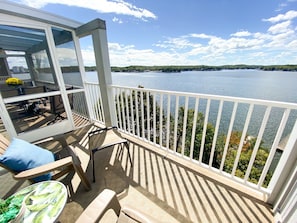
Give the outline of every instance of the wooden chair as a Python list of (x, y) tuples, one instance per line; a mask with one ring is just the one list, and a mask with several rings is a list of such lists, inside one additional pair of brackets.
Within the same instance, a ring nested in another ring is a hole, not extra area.
[(32, 94), (36, 94), (45, 92), (46, 89), (45, 86), (34, 86), (29, 87), (25, 87), (24, 86), (23, 91), (25, 95)]
[(122, 208), (114, 191), (108, 189), (104, 189), (87, 207), (79, 217), (76, 221), (76, 223), (84, 223), (86, 222), (91, 223), (95, 223), (100, 222), (105, 213), (109, 210), (113, 210), (118, 217), (117, 223), (161, 223), (159, 220), (142, 212), (141, 210), (137, 210), (134, 208), (126, 206)]
[[(17, 173), (0, 163), (0, 167), (1, 166), (9, 171), (14, 175), (13, 177), (17, 180), (28, 180), (34, 182), (32, 179), (36, 177), (41, 176), (47, 173), (53, 173), (51, 179), (56, 180), (63, 176), (72, 172), (76, 172), (80, 178), (82, 183), (86, 190), (91, 190), (91, 185), (82, 168), (80, 161), (78, 157), (75, 153), (72, 146), (66, 146), (66, 150), (68, 151), (69, 155), (66, 157), (47, 164), (30, 169)], [(0, 133), (0, 156), (4, 154), (10, 143), (11, 142)], [(65, 147), (64, 143), (61, 145)]]
[(20, 90), (16, 88), (17, 89), (3, 89), (1, 90), (1, 94), (3, 98), (15, 97), (20, 95)]

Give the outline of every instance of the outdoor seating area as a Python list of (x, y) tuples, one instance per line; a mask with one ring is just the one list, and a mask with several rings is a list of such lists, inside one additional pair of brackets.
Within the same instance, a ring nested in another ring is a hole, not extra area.
[[(266, 204), (259, 198), (248, 191), (242, 190), (238, 185), (224, 184), (207, 172), (199, 170), (191, 165), (187, 165), (184, 160), (174, 158), (167, 154), (158, 152), (154, 146), (138, 144), (136, 139), (127, 136), (130, 142), (129, 148), (134, 166), (131, 166), (127, 151), (117, 146), (97, 152), (95, 158), (96, 182), (91, 184), (91, 190), (87, 192), (79, 177), (75, 175), (71, 181), (74, 192), (70, 197), (60, 217), (60, 222), (75, 222), (83, 212), (96, 198), (104, 189), (109, 189), (115, 192), (122, 207), (129, 205), (132, 208), (140, 209), (145, 214), (155, 218), (162, 222), (273, 222), (273, 214), (270, 206)], [(68, 144), (73, 146), (90, 181), (92, 177), (92, 165), (88, 148), (88, 133), (98, 128), (97, 126), (90, 126), (68, 133), (64, 137)], [(20, 185), (20, 182), (11, 178), (11, 174), (1, 170), (1, 181), (10, 182), (1, 186), (1, 197), (12, 188), (16, 191), (23, 187), (28, 185), (28, 181)], [(108, 210), (100, 222), (116, 222), (117, 216), (113, 211)], [(44, 142), (43, 147), (60, 148), (60, 144), (56, 142)]]
[[(83, 23), (12, 2), (3, 0), (0, 4), (0, 86), (0, 105), (1, 111), (0, 128), (1, 132), (0, 155), (2, 159), (16, 142), (20, 143), (12, 157), (31, 154), (39, 158), (44, 156), (26, 149), (37, 143), (49, 156), (50, 160), (29, 168), (17, 169), (3, 162), (0, 171), (0, 197), (6, 198), (37, 182), (34, 178), (50, 174), (42, 182), (53, 180), (67, 189), (68, 201), (58, 206), (63, 209), (59, 217), (54, 213), (59, 222), (75, 222), (81, 216), (93, 214), (94, 223), (101, 217), (100, 210), (106, 211), (100, 222), (116, 222), (121, 216), (122, 211), (131, 216), (124, 207), (129, 206), (140, 211), (142, 216), (149, 216), (161, 222), (288, 222), (296, 219), (297, 189), (297, 114), (297, 104), (270, 100), (166, 90), (124, 86), (113, 83), (109, 57), (106, 21), (97, 18)], [(81, 42), (89, 41), (94, 56), (95, 70), (90, 71), (97, 82), (89, 81)], [(114, 211), (108, 209), (108, 203), (118, 202)], [(56, 175), (51, 172), (60, 168), (61, 174)]]

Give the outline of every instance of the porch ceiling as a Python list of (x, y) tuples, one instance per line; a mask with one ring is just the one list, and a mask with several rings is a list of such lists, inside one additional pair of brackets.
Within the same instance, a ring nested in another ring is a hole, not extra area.
[(32, 46), (35, 46), (44, 42), (46, 38), (44, 32), (40, 32), (36, 30), (32, 29), (15, 27), (11, 26), (0, 25), (0, 49), (6, 50), (17, 51), (28, 51), (34, 47)]

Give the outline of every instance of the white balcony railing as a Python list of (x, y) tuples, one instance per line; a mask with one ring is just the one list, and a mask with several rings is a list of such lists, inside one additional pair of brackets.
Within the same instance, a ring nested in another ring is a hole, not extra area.
[[(169, 153), (188, 160), (193, 163), (254, 189), (266, 195), (270, 194), (274, 186), (269, 184), (276, 173), (281, 174), (277, 166), (281, 157), (287, 141), (294, 127), (297, 117), (297, 104), (262, 100), (177, 92), (117, 86), (112, 86), (115, 102), (115, 110), (119, 128), (126, 133), (152, 144)], [(87, 94), (91, 100), (92, 118), (104, 124), (103, 110), (98, 84), (87, 84)]]

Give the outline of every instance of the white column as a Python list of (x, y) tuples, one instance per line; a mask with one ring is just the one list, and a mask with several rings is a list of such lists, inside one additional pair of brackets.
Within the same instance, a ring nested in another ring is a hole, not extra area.
[[(268, 189), (271, 190), (271, 194), (269, 197), (267, 202), (274, 205), (275, 206), (279, 203), (280, 200), (284, 200), (289, 194), (288, 192), (284, 192), (286, 183), (288, 183), (288, 180), (293, 176), (296, 163), (297, 155), (297, 122), (296, 122), (291, 133), (287, 143), (284, 149), (283, 153), (271, 180), (269, 184)], [(275, 209), (278, 207), (273, 207)]]
[(115, 108), (113, 96), (112, 92), (112, 88), (108, 87), (112, 84), (112, 80), (111, 71), (109, 57), (107, 37), (106, 30), (102, 29), (95, 29), (92, 33), (95, 57), (100, 90), (102, 99), (105, 122), (106, 126), (110, 126), (117, 125), (116, 120)]

